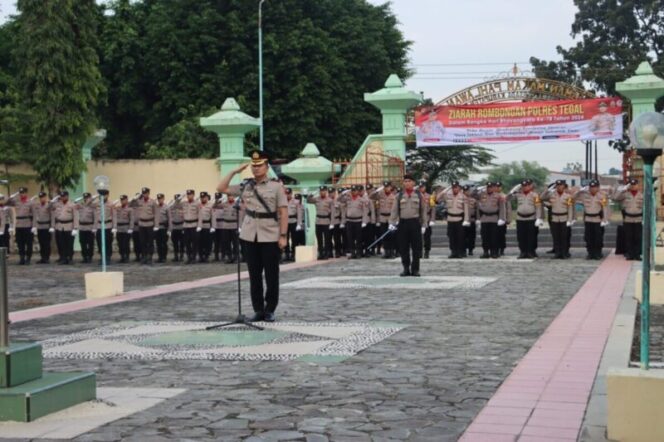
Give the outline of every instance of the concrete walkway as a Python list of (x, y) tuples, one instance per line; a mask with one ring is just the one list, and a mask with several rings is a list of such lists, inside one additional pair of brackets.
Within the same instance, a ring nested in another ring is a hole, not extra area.
[(631, 268), (631, 263), (618, 256), (612, 255), (607, 258), (570, 301), (520, 362), (469, 426), (460, 440), (467, 442), (480, 441), (576, 441), (580, 430), (601, 357)]

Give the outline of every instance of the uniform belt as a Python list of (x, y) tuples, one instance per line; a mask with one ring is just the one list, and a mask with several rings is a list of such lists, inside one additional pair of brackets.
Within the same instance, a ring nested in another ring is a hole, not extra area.
[(131, 223), (128, 222), (124, 223), (117, 223), (117, 226), (126, 226), (130, 224)]
[(566, 212), (552, 212), (552, 215), (557, 216), (565, 216), (569, 214)]
[(489, 216), (498, 215), (499, 213), (499, 211), (491, 212), (487, 212), (480, 210), (480, 215)]
[(356, 220), (360, 220), (363, 218), (361, 217), (348, 217), (345, 219), (353, 221)]
[(33, 217), (31, 216), (17, 216), (16, 218), (17, 220), (24, 219), (33, 219)]
[(463, 212), (459, 213), (454, 213), (448, 212), (448, 216), (463, 216), (464, 214)]
[(601, 212), (596, 212), (598, 213), (585, 213), (584, 216), (587, 217), (596, 217), (601, 215)]
[(57, 222), (62, 223), (69, 223), (73, 221), (73, 219), (66, 220), (56, 219)]
[(331, 218), (331, 215), (330, 214), (326, 215), (318, 215), (317, 213), (316, 217), (318, 218), (322, 218), (327, 219)]
[(247, 209), (245, 212), (246, 214), (247, 215), (253, 218), (258, 219), (275, 219), (276, 215), (277, 214), (271, 213), (262, 213), (256, 212), (252, 210)]
[(626, 212), (623, 212), (623, 215), (627, 217), (638, 218), (638, 217), (642, 217), (643, 214), (642, 213), (636, 214), (630, 214)]
[(192, 222), (198, 222), (198, 219), (188, 219), (190, 220), (185, 219), (185, 222), (191, 223)]
[(167, 223), (160, 223), (160, 226), (165, 227), (169, 226), (168, 225)]
[(390, 213), (382, 213), (381, 211), (380, 215), (383, 216), (389, 216), (392, 214)]
[(84, 226), (91, 225), (94, 223), (92, 222), (79, 222), (79, 225)]
[(517, 215), (523, 217), (530, 217), (536, 214), (535, 212), (530, 213), (526, 214), (525, 214), (518, 212), (517, 211)]
[(38, 224), (49, 224), (52, 222), (50, 221), (37, 221)]
[(201, 223), (204, 224), (211, 224), (211, 221), (209, 220), (205, 221), (207, 220), (202, 220)]
[(155, 219), (153, 218), (140, 218), (140, 221), (147, 222), (152, 221)]
[(182, 222), (172, 222), (172, 225), (176, 226), (181, 225), (184, 223)]
[(294, 216), (289, 216), (289, 219), (297, 219), (297, 215), (292, 215)]
[(219, 219), (216, 221), (221, 221), (229, 223), (235, 223), (238, 221), (235, 219)]

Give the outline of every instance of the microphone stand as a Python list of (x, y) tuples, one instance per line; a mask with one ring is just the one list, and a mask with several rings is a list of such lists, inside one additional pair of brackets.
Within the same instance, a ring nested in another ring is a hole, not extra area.
[(237, 259), (237, 287), (238, 309), (238, 315), (233, 321), (209, 326), (204, 330), (210, 330), (228, 327), (235, 325), (243, 325), (256, 330), (264, 330), (264, 328), (251, 323), (242, 312), (241, 275), (241, 265), (240, 238), (240, 218), (239, 214), (242, 197), (246, 181), (243, 181), (240, 186), (240, 196), (238, 196), (233, 206), (236, 212), (237, 228), (235, 241), (236, 249), (238, 254)]

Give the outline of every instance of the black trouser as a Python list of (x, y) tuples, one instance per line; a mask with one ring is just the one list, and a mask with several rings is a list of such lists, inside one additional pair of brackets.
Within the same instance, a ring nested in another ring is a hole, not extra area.
[(626, 258), (636, 259), (641, 256), (642, 240), (642, 222), (624, 222), (623, 227), (625, 242), (625, 254)]
[(213, 248), (213, 252), (216, 260), (222, 255), (226, 255), (222, 247), (222, 242), (223, 230), (218, 227), (212, 235)]
[(168, 246), (168, 237), (167, 228), (163, 227), (159, 227), (161, 228), (154, 234), (156, 247), (157, 252), (159, 260), (164, 260), (167, 258)]
[(40, 256), (42, 261), (47, 261), (50, 259), (51, 251), (51, 239), (52, 241), (51, 233), (47, 227), (43, 229), (38, 229), (37, 234), (38, 241), (39, 245)]
[(20, 228), (15, 228), (16, 241), (19, 255), (21, 259), (26, 258), (30, 259), (32, 255), (33, 241), (33, 235), (30, 227), (22, 227)]
[(171, 232), (171, 240), (173, 245), (174, 257), (179, 260), (184, 254), (184, 234), (183, 229), (173, 229)]
[[(376, 237), (376, 233), (375, 224), (369, 223), (362, 229), (363, 250), (365, 250), (374, 242)], [(371, 251), (375, 251), (375, 247)]]
[(126, 232), (118, 232), (117, 235), (118, 248), (120, 256), (124, 260), (128, 260), (130, 253), (130, 239), (131, 235)]
[(331, 236), (332, 236), (330, 228), (329, 230), (329, 225), (324, 225), (316, 224), (315, 228), (315, 232), (317, 241), (318, 253), (319, 257), (327, 257), (331, 256), (332, 252)]
[(592, 257), (600, 257), (602, 253), (603, 243), (603, 228), (599, 222), (585, 222), (584, 237), (586, 244), (587, 253)]
[[(112, 255), (112, 246), (113, 238), (112, 229), (108, 228), (110, 229), (105, 229), (105, 245), (106, 259), (108, 263)], [(97, 247), (101, 257), (102, 249), (101, 234), (102, 230), (98, 229), (96, 233), (96, 237)]]
[(297, 223), (293, 222), (288, 224), (287, 235), (287, 242), (286, 246), (284, 250), (287, 257), (291, 258), (295, 256), (296, 239), (296, 233)]
[(56, 230), (56, 244), (58, 251), (59, 257), (61, 261), (66, 260), (71, 260), (73, 257), (73, 249), (74, 237), (71, 230)]
[(132, 240), (134, 252), (136, 258), (138, 261), (141, 257), (142, 249), (140, 232), (140, 228), (136, 225), (132, 233)]
[(501, 226), (497, 226), (498, 244), (498, 249), (503, 251), (506, 247), (506, 238), (507, 224)]
[(238, 247), (236, 239), (237, 239), (237, 229), (233, 228), (234, 229), (221, 229), (222, 235), (222, 254), (229, 258), (239, 258)]
[(558, 258), (562, 258), (566, 256), (569, 247), (568, 242), (568, 228), (565, 221), (561, 222), (556, 222), (552, 221), (549, 223), (553, 241), (554, 257)]
[(345, 225), (346, 232), (347, 236), (347, 247), (349, 252), (353, 255), (358, 257), (362, 255), (362, 249), (361, 233), (362, 229), (360, 221), (348, 221)]
[[(421, 225), (418, 218), (411, 219), (401, 219), (397, 229), (398, 244), (400, 252), (401, 260), (404, 270), (414, 273), (419, 272), (422, 247), (422, 240)], [(411, 250), (412, 252), (412, 262), (411, 259)]]
[(466, 253), (465, 250), (464, 233), (463, 222), (461, 221), (447, 221), (447, 234), (449, 242), (449, 247), (452, 254), (458, 257), (465, 256)]
[(493, 256), (498, 256), (499, 243), (498, 240), (498, 229), (497, 222), (481, 222), (481, 226), (480, 231), (482, 242), (482, 247), (485, 254), (489, 253)]
[(90, 230), (86, 230), (84, 231), (79, 231), (79, 241), (81, 248), (81, 255), (85, 261), (93, 258), (94, 252), (94, 233)]
[(340, 228), (340, 224), (336, 224), (332, 232), (333, 240), (333, 245), (334, 251), (336, 256), (341, 256), (345, 253), (344, 244), (344, 230)]
[(195, 260), (197, 252), (197, 233), (195, 227), (187, 228), (184, 229), (184, 244), (185, 250), (189, 260)]
[[(5, 225), (4, 231), (4, 235), (0, 235), (0, 248), (9, 248), (9, 236), (10, 238), (9, 231), (9, 226)], [(4, 214), (0, 215), (0, 216), (4, 216)]]
[(199, 255), (201, 260), (208, 260), (210, 255), (212, 246), (210, 228), (202, 228), (200, 232), (198, 232), (198, 245)]
[(380, 250), (381, 246), (384, 250), (385, 254), (389, 255), (393, 253), (395, 248), (395, 233), (390, 233), (386, 235), (384, 234), (388, 231), (389, 223), (385, 222), (380, 224), (378, 228), (378, 237), (386, 236), (379, 242), (378, 247)]
[(426, 226), (426, 228), (424, 234), (422, 235), (423, 239), (423, 247), (424, 251), (428, 253), (431, 249), (431, 243), (432, 229), (430, 226)]
[[(279, 264), (280, 250), (277, 242), (251, 242), (242, 240), (242, 244), (246, 259), (249, 274), (251, 299), (254, 312), (259, 313), (274, 313), (277, 307), (279, 299)], [(265, 273), (265, 283), (266, 287), (265, 296), (263, 292), (263, 273)]]
[(473, 220), (470, 225), (463, 227), (465, 248), (471, 253), (475, 247), (476, 241), (476, 224)]
[(140, 225), (139, 229), (141, 250), (141, 256), (143, 260), (151, 260), (154, 252), (154, 231), (152, 226), (145, 227)]
[(521, 254), (530, 256), (534, 255), (536, 246), (536, 233), (535, 220), (517, 220), (516, 223), (517, 236), (518, 246)]

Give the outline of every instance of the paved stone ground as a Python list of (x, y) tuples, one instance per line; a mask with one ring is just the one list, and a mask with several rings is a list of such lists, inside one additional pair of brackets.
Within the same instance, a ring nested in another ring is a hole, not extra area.
[[(58, 265), (58, 264), (19, 266), (17, 257), (11, 255), (8, 266), (10, 301), (10, 312), (85, 299), (84, 273), (100, 271), (101, 266), (97, 264), (81, 264), (77, 253), (74, 265)], [(124, 275), (124, 283), (125, 291), (137, 290), (161, 285), (210, 277), (236, 272), (236, 264), (210, 263), (188, 265), (169, 262), (163, 264), (143, 265), (133, 262), (126, 264), (116, 264), (116, 256), (107, 268), (108, 271), (122, 271)], [(246, 269), (243, 263), (242, 270)]]
[[(216, 361), (45, 360), (46, 370), (96, 370), (100, 387), (154, 387), (185, 388), (189, 391), (153, 408), (105, 426), (76, 439), (83, 441), (106, 440), (228, 440), (387, 441), (394, 440), (437, 441), (456, 440), (518, 361), (597, 266), (597, 262), (577, 258), (565, 261), (545, 259), (522, 263), (506, 262), (423, 261), (423, 274), (498, 277), (496, 281), (481, 289), (463, 288), (399, 292), (395, 289), (284, 289), (277, 319), (292, 321), (391, 321), (409, 324), (407, 328), (342, 363)], [(129, 320), (199, 321), (232, 317), (235, 311), (235, 283), (228, 283), (28, 322), (13, 326), (12, 338), (40, 340)], [(331, 263), (315, 268), (283, 272), (282, 283), (317, 276), (393, 275), (401, 270), (398, 263), (372, 259)], [(16, 281), (20, 285), (30, 288), (30, 282)], [(165, 272), (155, 272), (155, 282)]]

